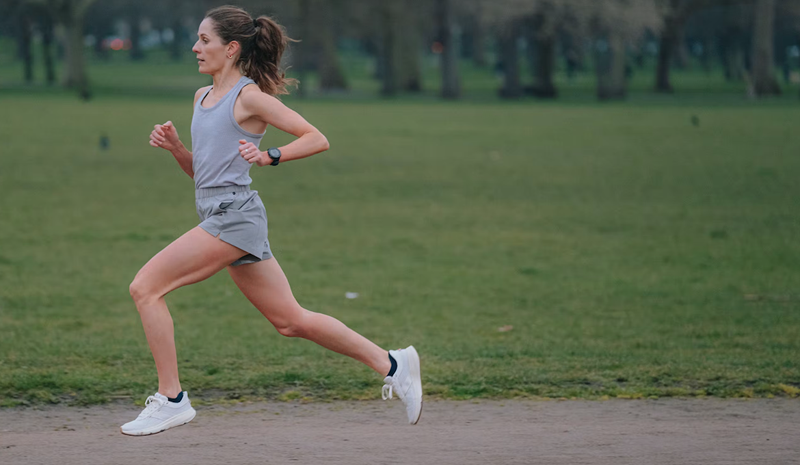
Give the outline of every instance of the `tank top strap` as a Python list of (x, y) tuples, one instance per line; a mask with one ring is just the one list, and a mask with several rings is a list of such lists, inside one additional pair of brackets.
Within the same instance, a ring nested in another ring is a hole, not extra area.
[(226, 94), (226, 100), (223, 104), (230, 109), (231, 112), (237, 99), (239, 94), (244, 86), (248, 84), (255, 82), (248, 77), (242, 76), (235, 86), (231, 90), (227, 96)]
[(209, 87), (204, 93), (197, 101), (195, 105), (195, 107), (200, 106), (202, 106), (202, 103), (206, 97), (210, 92), (212, 90), (213, 86), (209, 86)]

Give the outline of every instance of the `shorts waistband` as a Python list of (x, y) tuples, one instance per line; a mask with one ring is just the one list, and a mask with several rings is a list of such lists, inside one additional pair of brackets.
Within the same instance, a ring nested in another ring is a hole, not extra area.
[(210, 197), (226, 193), (235, 192), (243, 192), (251, 190), (249, 185), (244, 186), (238, 185), (232, 185), (234, 186), (229, 186), (213, 187), (196, 189), (195, 194), (196, 199)]

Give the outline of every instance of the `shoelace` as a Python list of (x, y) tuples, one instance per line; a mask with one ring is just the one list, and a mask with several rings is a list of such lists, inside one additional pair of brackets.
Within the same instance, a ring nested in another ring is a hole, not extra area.
[[(386, 384), (382, 388), (382, 400), (393, 399), (393, 380), (391, 376), (387, 376), (384, 381)], [(388, 397), (386, 396), (388, 392)]]
[(154, 396), (149, 396), (145, 403), (146, 407), (140, 414), (137, 419), (147, 418), (160, 408), (165, 402), (165, 401)]

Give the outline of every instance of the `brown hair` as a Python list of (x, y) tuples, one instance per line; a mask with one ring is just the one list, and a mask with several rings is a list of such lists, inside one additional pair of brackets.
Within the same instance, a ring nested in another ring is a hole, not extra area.
[(280, 69), (280, 64), (282, 55), (289, 42), (299, 42), (288, 37), (283, 27), (268, 16), (260, 16), (255, 20), (244, 9), (234, 6), (226, 5), (209, 10), (204, 17), (211, 18), (214, 22), (214, 31), (221, 37), (224, 46), (235, 40), (241, 44), (241, 51), (237, 64), (242, 74), (253, 79), (261, 90), (270, 95), (288, 94), (287, 85), (298, 86), (298, 80), (291, 78), (286, 78), (284, 70)]

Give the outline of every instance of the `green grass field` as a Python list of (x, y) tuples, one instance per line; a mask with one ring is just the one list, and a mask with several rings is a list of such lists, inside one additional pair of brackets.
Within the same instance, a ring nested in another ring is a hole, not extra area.
[[(631, 102), (603, 105), (579, 98), (549, 103), (481, 101), (286, 100), (328, 136), (332, 150), (310, 158), (250, 172), (268, 210), (271, 244), (301, 306), (334, 316), (386, 349), (414, 344), (421, 353), (426, 395), (450, 398), (499, 397), (796, 396), (800, 391), (800, 221), (798, 217), (800, 142), (795, 132), (800, 110), (795, 97), (755, 103), (730, 94), (666, 98), (634, 95)], [(0, 212), (0, 406), (45, 402), (98, 403), (120, 398), (142, 399), (157, 388), (155, 367), (128, 287), (137, 270), (153, 255), (198, 222), (193, 203), (193, 184), (168, 153), (146, 144), (153, 124), (173, 119), (183, 140), (190, 145), (191, 89), (180, 98), (110, 91), (85, 104), (62, 92), (1, 93)], [(222, 272), (209, 280), (175, 291), (166, 298), (174, 320), (183, 388), (206, 400), (253, 398), (322, 400), (379, 397), (382, 379), (362, 365), (303, 340), (282, 338)], [(284, 145), (291, 138), (270, 128), (261, 147)], [(109, 134), (111, 149), (99, 150), (100, 134)], [(358, 299), (345, 299), (345, 292), (359, 292)]]

